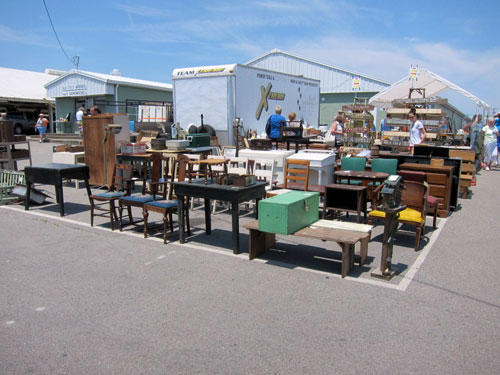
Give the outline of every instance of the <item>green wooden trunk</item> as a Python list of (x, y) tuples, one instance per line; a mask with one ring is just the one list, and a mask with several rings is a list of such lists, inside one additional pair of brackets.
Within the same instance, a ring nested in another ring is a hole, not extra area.
[(259, 231), (289, 235), (317, 221), (319, 213), (319, 193), (313, 192), (292, 191), (259, 201)]

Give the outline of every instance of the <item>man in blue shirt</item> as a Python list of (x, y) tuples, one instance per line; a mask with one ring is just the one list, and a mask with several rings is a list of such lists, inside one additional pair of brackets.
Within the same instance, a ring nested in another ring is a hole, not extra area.
[(387, 124), (388, 120), (392, 119), (391, 118), (391, 114), (387, 114), (385, 119), (382, 120), (380, 126), (380, 130), (383, 134), (383, 132), (392, 130), (392, 128), (391, 126)]
[(280, 130), (281, 126), (286, 126), (286, 121), (285, 117), (281, 115), (283, 109), (279, 106), (275, 106), (275, 114), (271, 115), (268, 120), (270, 124), (270, 131), (268, 135), (270, 139), (275, 140), (280, 138)]

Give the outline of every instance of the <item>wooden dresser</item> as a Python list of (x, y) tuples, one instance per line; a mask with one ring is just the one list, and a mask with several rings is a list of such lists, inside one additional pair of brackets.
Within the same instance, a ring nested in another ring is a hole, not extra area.
[(430, 188), (429, 194), (439, 198), (438, 213), (438, 217), (447, 217), (450, 209), (451, 191), (454, 166), (433, 166), (428, 164), (408, 163), (404, 163), (399, 166), (399, 170), (406, 170), (421, 171), (426, 173), (428, 183)]

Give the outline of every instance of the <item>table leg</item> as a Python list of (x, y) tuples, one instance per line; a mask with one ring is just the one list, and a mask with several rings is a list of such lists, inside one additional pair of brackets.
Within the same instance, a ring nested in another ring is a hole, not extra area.
[(232, 243), (233, 253), (235, 254), (239, 254), (239, 206), (238, 202), (231, 202), (232, 218)]
[(368, 244), (370, 239), (368, 236), (367, 238), (360, 240), (360, 258), (359, 265), (362, 266), (363, 266), (366, 260), (368, 251)]
[(262, 232), (258, 230), (254, 229), (249, 229), (249, 261), (260, 255), (275, 245), (275, 233), (270, 233)]
[(342, 278), (346, 277), (350, 271), (352, 267), (354, 260), (354, 245), (353, 245), (346, 243), (339, 243), (342, 248), (342, 257), (341, 274)]
[(184, 219), (185, 213), (184, 215), (185, 205), (185, 197), (181, 195), (178, 195), (178, 206), (179, 224), (178, 222), (179, 230), (179, 241), (182, 245), (183, 244), (185, 243), (185, 230), (184, 225), (185, 217)]
[(211, 203), (210, 199), (204, 199), (205, 219), (206, 230), (206, 234), (209, 235), (211, 234), (211, 213), (210, 211), (211, 207)]
[(26, 182), (26, 187), (25, 204), (25, 210), (29, 210), (30, 194), (31, 188), (31, 184), (30, 182)]
[(64, 211), (64, 203), (63, 192), (62, 179), (59, 184), (56, 185), (56, 198), (59, 205), (60, 216), (64, 216), (65, 212)]

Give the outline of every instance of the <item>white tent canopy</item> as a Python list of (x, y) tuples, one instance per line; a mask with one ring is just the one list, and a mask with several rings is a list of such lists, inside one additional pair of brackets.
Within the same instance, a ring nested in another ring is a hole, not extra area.
[(398, 99), (403, 99), (408, 98), (410, 88), (421, 88), (425, 89), (425, 96), (430, 97), (435, 96), (444, 91), (451, 89), (458, 92), (473, 101), (485, 110), (488, 110), (490, 106), (486, 103), (467, 91), (445, 79), (434, 73), (426, 69), (420, 69), (416, 80), (413, 80), (408, 76), (391, 85), (371, 98), (368, 103), (378, 107), (386, 107), (390, 106), (392, 101)]

